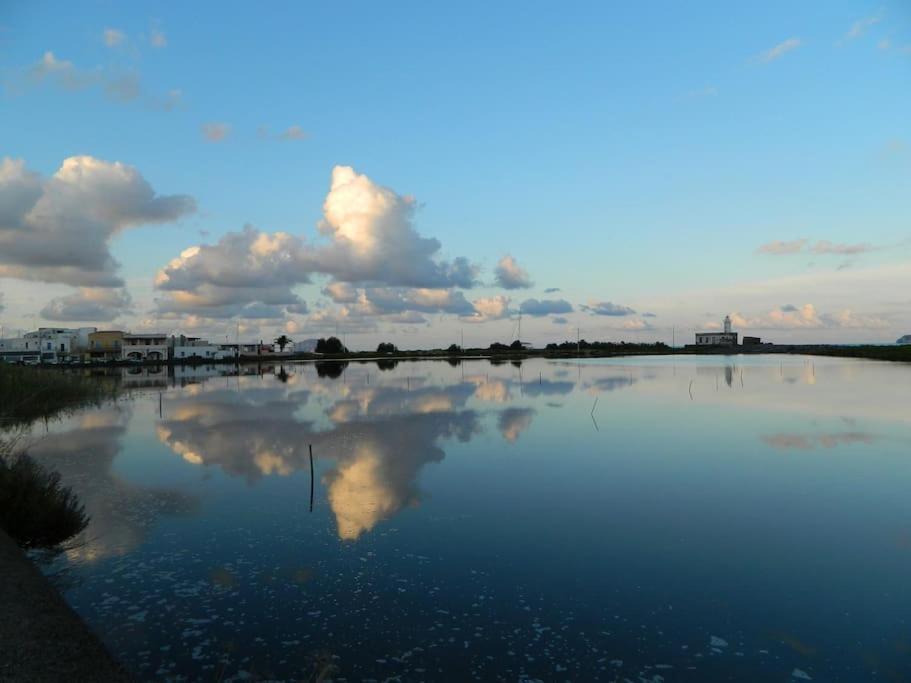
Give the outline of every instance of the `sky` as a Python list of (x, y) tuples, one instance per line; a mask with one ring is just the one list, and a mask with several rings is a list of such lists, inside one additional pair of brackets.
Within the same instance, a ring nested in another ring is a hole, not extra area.
[(692, 342), (693, 331), (717, 329), (729, 314), (737, 331), (775, 342), (839, 343), (890, 342), (911, 331), (911, 6), (904, 2), (630, 3), (302, 3), (26, 2), (0, 2), (0, 323), (4, 337), (41, 326), (88, 326), (202, 335), (217, 340), (320, 337), (338, 332), (352, 348), (372, 348), (381, 340), (406, 348), (510, 342), (518, 335), (536, 345), (569, 339)]

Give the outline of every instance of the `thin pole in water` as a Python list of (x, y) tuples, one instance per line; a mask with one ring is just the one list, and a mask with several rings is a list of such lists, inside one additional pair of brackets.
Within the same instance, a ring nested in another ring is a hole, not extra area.
[(312, 444), (309, 444), (310, 476), (310, 507), (309, 509), (311, 513), (313, 511), (314, 493), (314, 468), (313, 459)]

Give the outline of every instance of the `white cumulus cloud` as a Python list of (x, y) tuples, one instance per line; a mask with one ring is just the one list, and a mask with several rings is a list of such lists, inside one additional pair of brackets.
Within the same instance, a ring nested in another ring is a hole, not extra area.
[(305, 303), (291, 290), (295, 285), (310, 281), (304, 262), (304, 245), (300, 239), (287, 233), (264, 233), (247, 224), (241, 232), (225, 234), (215, 245), (201, 245), (188, 248), (158, 273), (154, 285), (165, 294), (157, 302), (159, 312), (197, 314), (212, 318), (240, 317), (279, 318), (288, 312), (301, 313), (306, 311)]
[(534, 285), (526, 270), (521, 267), (511, 255), (504, 255), (497, 264), (494, 271), (495, 275), (496, 284), (505, 289), (513, 289), (528, 288)]
[(117, 162), (108, 162), (88, 156), (68, 157), (52, 177), (44, 178), (26, 168), (24, 161), (5, 158), (0, 163), (0, 276), (89, 287), (119, 287), (124, 284), (117, 272), (119, 266), (109, 251), (109, 240), (124, 230), (145, 224), (173, 222), (196, 209), (194, 199), (184, 195), (159, 196), (136, 168)]
[[(323, 239), (308, 243), (301, 237), (282, 232), (265, 233), (248, 226), (238, 233), (228, 233), (215, 245), (199, 245), (186, 250), (158, 273), (155, 286), (165, 294), (158, 302), (159, 312), (205, 315), (211, 317), (247, 316), (252, 311), (278, 313), (282, 306), (286, 314), (305, 311), (304, 304), (292, 290), (296, 285), (308, 283), (315, 274), (332, 278), (322, 293), (345, 307), (335, 314), (346, 316), (346, 322), (368, 316), (398, 316), (400, 320), (414, 321), (417, 317), (400, 315), (406, 312), (470, 315), (475, 311), (459, 288), (473, 286), (477, 268), (461, 257), (448, 261), (439, 258), (440, 241), (419, 235), (413, 223), (414, 200), (378, 185), (349, 167), (338, 166), (333, 170), (330, 190), (323, 205), (324, 217), (318, 227)], [(320, 313), (317, 320), (328, 319), (329, 313)]]
[(366, 176), (347, 166), (337, 166), (333, 169), (330, 190), (323, 205), (324, 217), (319, 226), (319, 231), (330, 239), (329, 244), (312, 249), (312, 269), (334, 276), (335, 280), (358, 283), (430, 288), (453, 287), (473, 287), (478, 269), (462, 256), (447, 262), (439, 258), (440, 243), (437, 239), (420, 236), (414, 225), (415, 200), (378, 185)]

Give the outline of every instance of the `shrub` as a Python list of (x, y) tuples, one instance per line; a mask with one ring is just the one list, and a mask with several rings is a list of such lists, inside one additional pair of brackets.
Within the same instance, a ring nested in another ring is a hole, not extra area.
[(333, 336), (333, 337), (319, 339), (315, 349), (316, 353), (327, 354), (338, 354), (347, 352), (347, 350), (339, 339)]
[(76, 535), (85, 529), (89, 520), (82, 505), (69, 487), (60, 486), (60, 474), (47, 470), (25, 453), (0, 459), (0, 527), (23, 548), (49, 548), (60, 544)]

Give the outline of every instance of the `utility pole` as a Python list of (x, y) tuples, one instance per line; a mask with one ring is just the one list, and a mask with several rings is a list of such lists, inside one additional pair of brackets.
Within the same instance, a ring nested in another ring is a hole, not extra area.
[(577, 356), (581, 354), (580, 345), (580, 328), (577, 327)]

